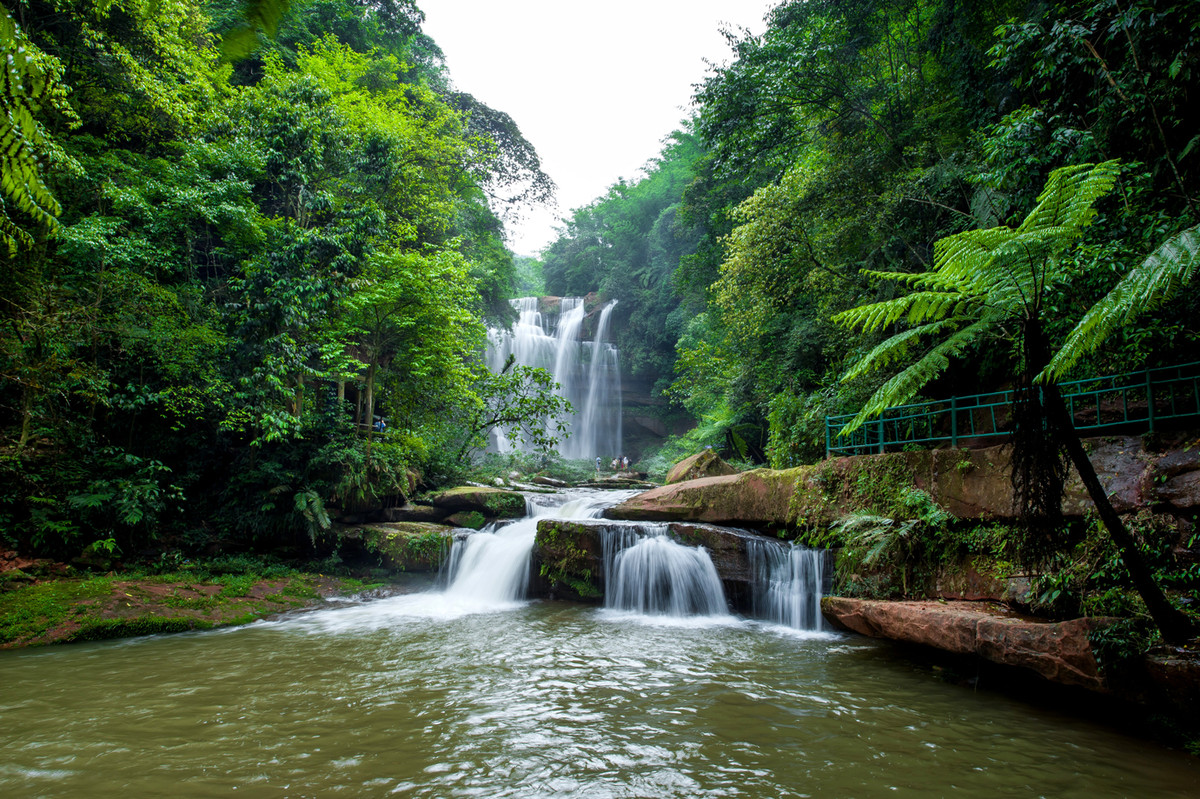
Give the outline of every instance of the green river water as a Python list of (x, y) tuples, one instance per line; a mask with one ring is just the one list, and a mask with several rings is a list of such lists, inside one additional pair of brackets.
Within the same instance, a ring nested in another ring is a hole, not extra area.
[(1145, 743), (1112, 727), (1040, 709), (1033, 704), (941, 681), (894, 654), (889, 645), (853, 636), (802, 633), (735, 619), (691, 619), (666, 623), (558, 601), (519, 603), (489, 612), (457, 605), (436, 594), (416, 594), (362, 602), (235, 629), (0, 653), (0, 797), (726, 797), (1180, 797), (1200, 795), (1200, 764), (1192, 757)]

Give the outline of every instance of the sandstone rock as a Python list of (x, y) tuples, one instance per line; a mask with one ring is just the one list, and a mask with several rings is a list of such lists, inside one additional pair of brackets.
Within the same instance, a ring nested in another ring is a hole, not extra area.
[(1170, 478), (1158, 488), (1156, 493), (1158, 501), (1168, 504), (1178, 511), (1193, 511), (1200, 508), (1200, 471), (1192, 471), (1178, 474)]
[[(1131, 512), (1147, 503), (1142, 489), (1148, 481), (1145, 477), (1148, 467), (1141, 437), (1111, 437), (1090, 440), (1092, 444), (1089, 457), (1115, 509), (1120, 513)], [(1078, 484), (1077, 490), (1082, 494), (1084, 488), (1072, 472), (1072, 483)]]
[[(928, 492), (935, 501), (958, 519), (1011, 520), (1017, 515), (1009, 474), (1009, 449), (999, 446), (976, 450), (949, 449), (834, 458), (812, 465), (786, 470), (761, 469), (743, 473), (687, 480), (647, 491), (608, 510), (606, 516), (613, 519), (697, 521), (768, 529), (822, 525), (855, 510), (879, 511), (878, 500), (894, 497), (901, 486), (912, 486)], [(1152, 467), (1139, 437), (1111, 437), (1087, 442), (1103, 483), (1109, 488), (1119, 511), (1132, 511), (1157, 501), (1188, 512), (1200, 507), (1200, 456), (1167, 454)], [(1092, 508), (1078, 475), (1071, 471), (1062, 508), (1068, 517), (1080, 517)]]
[(710, 449), (706, 449), (673, 465), (666, 476), (665, 483), (670, 484), (707, 477), (736, 474), (737, 470), (722, 460), (716, 452)]
[(834, 515), (818, 501), (820, 492), (807, 481), (815, 467), (801, 467), (790, 470), (761, 470), (697, 479), (651, 489), (605, 511), (606, 518), (645, 521), (693, 521), (735, 526), (782, 527), (794, 523), (798, 517), (792, 504), (794, 496), (813, 494), (811, 503), (799, 502), (794, 507), (804, 507), (812, 512), (812, 521), (832, 521)]
[(464, 486), (440, 492), (429, 497), (428, 501), (434, 506), (452, 511), (477, 511), (489, 518), (518, 518), (525, 515), (525, 497), (517, 492), (486, 486)]
[(1032, 670), (1049, 681), (1101, 691), (1107, 690), (1091, 649), (1087, 633), (1112, 622), (1105, 618), (1084, 618), (1055, 623), (1017, 617), (989, 603), (863, 600), (840, 597), (824, 597), (821, 608), (830, 622), (843, 629), (870, 636), (921, 644), (957, 654), (976, 655), (996, 663)]

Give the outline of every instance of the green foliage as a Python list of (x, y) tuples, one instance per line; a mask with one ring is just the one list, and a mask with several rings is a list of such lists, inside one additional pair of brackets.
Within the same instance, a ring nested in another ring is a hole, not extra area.
[[(856, 362), (842, 378), (848, 381), (899, 362), (909, 365), (882, 385), (841, 433), (849, 433), (887, 408), (907, 402), (950, 365), (951, 359), (964, 353), (981, 338), (1002, 332), (1006, 324), (1015, 323), (1019, 341), (1032, 334), (1025, 327), (1039, 325), (1046, 310), (1047, 288), (1067, 279), (1057, 258), (1074, 245), (1097, 214), (1093, 204), (1112, 189), (1118, 174), (1118, 165), (1111, 161), (1100, 164), (1066, 167), (1053, 172), (1034, 208), (1016, 229), (1003, 226), (960, 233), (937, 241), (933, 271), (915, 274), (871, 272), (873, 277), (898, 281), (916, 289), (900, 297), (847, 310), (834, 317), (836, 323), (872, 334), (903, 321), (907, 328), (889, 337)], [(920, 354), (913, 353), (919, 345), (928, 347)], [(1040, 370), (1043, 364), (1029, 364), (1029, 369)]]
[[(930, 576), (942, 560), (949, 541), (947, 528), (952, 517), (925, 492), (911, 487), (901, 487), (895, 494), (893, 505), (898, 513), (894, 518), (865, 511), (853, 513), (835, 522), (821, 537), (821, 544), (839, 546), (836, 566), (839, 586), (847, 587), (866, 576), (885, 576), (888, 581), (875, 588), (874, 592), (886, 591), (883, 586), (890, 583), (900, 596), (908, 596), (911, 590), (923, 588), (916, 583)], [(899, 586), (892, 582), (898, 577)]]

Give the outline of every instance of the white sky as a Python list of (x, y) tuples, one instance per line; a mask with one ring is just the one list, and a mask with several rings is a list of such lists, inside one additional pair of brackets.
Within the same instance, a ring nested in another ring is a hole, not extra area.
[(558, 184), (558, 211), (533, 214), (520, 226), (510, 229), (510, 246), (517, 254), (536, 255), (555, 238), (556, 221), (605, 193), (620, 178), (636, 178), (642, 166), (660, 152), (662, 140), (689, 114), (693, 86), (709, 72), (704, 60), (725, 64), (733, 56), (720, 32), (722, 23), (760, 33), (765, 29), (764, 16), (779, 0), (608, 0), (600, 3), (571, 0), (417, 0), (426, 17), (424, 29), (442, 48), (455, 87), (510, 115), (541, 156), (543, 170)]

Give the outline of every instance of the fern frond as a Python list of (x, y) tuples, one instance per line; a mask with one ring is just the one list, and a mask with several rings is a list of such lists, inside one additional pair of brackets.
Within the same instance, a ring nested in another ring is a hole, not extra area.
[(893, 406), (907, 402), (924, 386), (947, 368), (951, 358), (959, 354), (994, 325), (996, 319), (990, 315), (954, 333), (932, 348), (915, 363), (883, 384), (867, 402), (857, 416), (840, 431), (838, 435), (847, 435), (860, 427), (863, 423)]
[(868, 372), (884, 368), (906, 357), (913, 345), (919, 341), (922, 336), (930, 336), (960, 325), (960, 320), (952, 318), (937, 321), (913, 328), (894, 335), (878, 345), (851, 367), (842, 378), (842, 382), (848, 382)]
[[(55, 230), (61, 208), (42, 178), (37, 151), (43, 140), (42, 130), (35, 117), (35, 108), (53, 89), (54, 75), (40, 64), (31, 54), (40, 55), (39, 51), (28, 41), (13, 18), (5, 11), (0, 17), (0, 197), (47, 229)], [(33, 238), (4, 213), (5, 223), (0, 225), (0, 242), (13, 252), (21, 245), (28, 245)]]
[(835, 323), (850, 329), (857, 328), (869, 333), (888, 326), (904, 318), (911, 324), (920, 324), (927, 320), (941, 318), (963, 305), (969, 298), (959, 292), (917, 292), (897, 298), (850, 309), (835, 315), (832, 319)]
[(1096, 214), (1093, 205), (1101, 197), (1112, 189), (1120, 172), (1119, 160), (1114, 159), (1097, 164), (1082, 164), (1060, 168), (1052, 172), (1034, 208), (1018, 228), (1016, 233), (1024, 233), (1039, 229), (1066, 228), (1077, 232), (1090, 225)]
[(1059, 380), (1084, 356), (1100, 347), (1116, 329), (1129, 323), (1136, 317), (1163, 304), (1194, 279), (1200, 264), (1200, 224), (1187, 229), (1165, 241), (1139, 265), (1128, 272), (1114, 288), (1088, 311), (1072, 331), (1064, 344), (1037, 378), (1038, 382), (1049, 383)]

